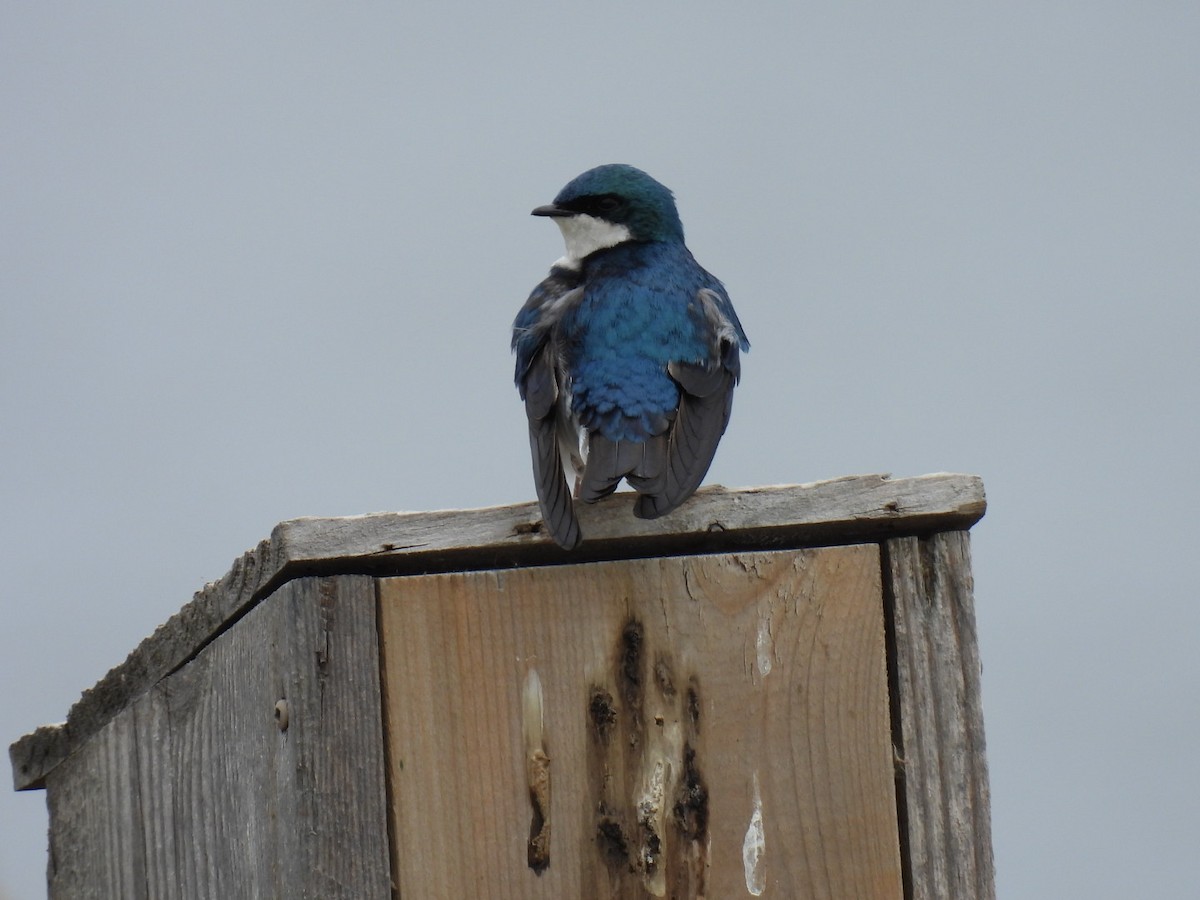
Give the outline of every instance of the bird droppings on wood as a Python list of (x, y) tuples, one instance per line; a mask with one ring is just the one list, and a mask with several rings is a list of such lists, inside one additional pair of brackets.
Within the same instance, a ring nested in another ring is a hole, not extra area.
[(651, 803), (644, 803), (639, 806), (638, 814), (639, 838), (639, 851), (635, 864), (642, 873), (645, 881), (650, 885), (659, 880), (659, 866), (662, 854), (662, 840), (658, 832), (658, 822), (661, 812), (660, 808)]
[(680, 667), (672, 654), (638, 618), (627, 617), (613, 636), (609, 681), (592, 682), (586, 693), (586, 712), (592, 736), (587, 751), (589, 802), (595, 811), (596, 872), (606, 872), (611, 891), (640, 891), (639, 896), (704, 896), (708, 880), (709, 854), (709, 791), (702, 773), (703, 748), (700, 738), (701, 707), (704, 701), (698, 676)]
[(642, 877), (644, 886), (653, 896), (664, 896), (666, 889), (666, 876), (661, 867), (664, 851), (664, 840), (663, 833), (666, 817), (667, 796), (673, 779), (674, 769), (670, 760), (661, 757), (646, 761), (642, 788), (636, 804), (636, 818), (638, 839), (636, 855), (632, 862)]
[(544, 727), (544, 699), (540, 677), (536, 669), (528, 670), (522, 691), (522, 729), (525, 747), (527, 784), (532, 812), (527, 849), (528, 867), (540, 876), (550, 864), (550, 807), (551, 791), (550, 758), (546, 750)]
[(753, 896), (761, 896), (766, 888), (766, 869), (765, 860), (766, 852), (765, 829), (763, 817), (763, 807), (758, 772), (753, 773), (753, 800), (751, 818), (744, 836), (742, 849), (743, 861), (743, 869), (747, 893)]

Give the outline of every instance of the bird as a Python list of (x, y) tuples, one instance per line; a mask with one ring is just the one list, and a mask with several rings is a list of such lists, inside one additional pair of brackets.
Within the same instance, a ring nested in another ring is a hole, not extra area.
[(512, 349), (515, 355), (515, 382), (525, 408), (536, 491), (545, 532), (563, 549), (574, 550), (583, 539), (573, 499), (591, 504), (612, 493), (623, 479), (637, 492), (633, 514), (651, 520), (675, 510), (689, 498), (704, 479), (730, 418), (734, 388), (741, 376), (740, 356), (750, 345), (724, 285), (699, 265), (685, 244), (683, 228), (672, 191), (645, 172), (628, 164), (606, 164), (587, 170), (568, 182), (550, 204), (534, 208), (531, 215), (553, 219), (563, 235), (566, 251), (531, 293), (513, 323)]

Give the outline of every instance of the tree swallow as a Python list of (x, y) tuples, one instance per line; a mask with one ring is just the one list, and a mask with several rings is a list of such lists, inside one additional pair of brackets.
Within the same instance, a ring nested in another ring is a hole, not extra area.
[(729, 420), (734, 387), (740, 377), (740, 353), (750, 346), (723, 284), (698, 264), (687, 248), (672, 192), (643, 171), (628, 165), (609, 164), (586, 171), (565, 186), (550, 205), (536, 207), (531, 214), (553, 218), (563, 234), (567, 250), (532, 293), (515, 319), (512, 347), (516, 355), (515, 381), (526, 408), (536, 489), (545, 528), (560, 546), (573, 550), (582, 538), (566, 476), (574, 476), (576, 498), (591, 503), (613, 492), (623, 478), (638, 494), (633, 514), (651, 519), (672, 511), (689, 498), (703, 480)]

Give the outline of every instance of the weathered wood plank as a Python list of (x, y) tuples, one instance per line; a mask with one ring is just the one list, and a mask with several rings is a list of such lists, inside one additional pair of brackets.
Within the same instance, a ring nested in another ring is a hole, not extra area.
[(132, 714), (109, 723), (84, 754), (74, 756), (54, 774), (69, 786), (69, 797), (61, 792), (48, 794), (51, 828), (47, 876), (50, 899), (67, 898), (74, 900), (104, 900), (118, 897), (140, 900), (146, 897), (145, 878), (146, 862), (142, 837), (141, 804), (137, 791), (138, 743)]
[(385, 513), (336, 519), (299, 519), (280, 523), (268, 539), (236, 561), (228, 574), (206, 587), (73, 705), (64, 724), (45, 726), (15, 742), (10, 748), (14, 785), (19, 790), (42, 787), (48, 773), (123, 708), (184, 663), (278, 585), (295, 576), (346, 573), (406, 574), (773, 547), (795, 547), (968, 527), (984, 515), (984, 487), (975, 475), (938, 474), (911, 478), (865, 475), (809, 484), (732, 490), (720, 487), (704, 488), (679, 511), (658, 520), (638, 520), (631, 515), (631, 494), (619, 494), (579, 511), (587, 539), (580, 549), (568, 555), (541, 534), (537, 506), (531, 503), (485, 509), (413, 513)]
[(854, 476), (816, 483), (731, 490), (720, 486), (704, 488), (675, 513), (652, 521), (632, 517), (632, 493), (617, 494), (593, 505), (577, 505), (585, 542), (577, 551), (563, 551), (542, 534), (536, 503), (467, 511), (375, 514), (334, 519), (304, 518), (282, 522), (271, 535), (279, 557), (296, 569), (334, 564), (372, 567), (367, 571), (402, 574), (657, 556), (675, 553), (737, 549), (747, 544), (800, 546), (969, 527), (983, 515), (986, 505), (981, 481), (973, 475), (940, 474), (901, 479), (880, 475)]
[[(394, 870), (400, 897), (727, 897), (902, 897), (878, 546), (865, 545), (387, 579), (380, 581), (380, 619), (394, 831)], [(531, 804), (529, 758), (541, 749), (549, 759), (548, 823)], [(530, 862), (529, 837), (545, 838), (547, 824), (542, 873)], [(521, 700), (539, 682), (538, 701)]]
[(981, 667), (977, 644), (968, 532), (952, 531), (924, 538), (910, 537), (889, 540), (884, 550), (890, 580), (888, 595), (894, 623), (894, 673), (900, 717), (899, 752), (901, 758), (902, 798), (912, 900), (938, 900), (949, 897), (989, 900), (995, 896), (990, 821), (990, 799), (980, 686)]
[[(375, 588), (369, 577), (293, 581), (250, 612), (237, 628), (219, 636), (192, 660), (114, 718), (46, 778), (51, 822), (49, 881), (51, 898), (168, 898), (174, 900), (214, 897), (390, 897), (390, 877), (379, 686)], [(286, 701), (286, 729), (274, 718), (280, 700)]]
[(196, 593), (191, 601), (140, 643), (123, 662), (113, 668), (71, 706), (66, 722), (42, 726), (9, 746), (15, 790), (44, 788), (45, 776), (122, 710), (161, 680), (194, 657), (200, 650), (266, 594), (261, 590), (280, 564), (271, 541), (265, 540), (236, 560), (227, 574)]

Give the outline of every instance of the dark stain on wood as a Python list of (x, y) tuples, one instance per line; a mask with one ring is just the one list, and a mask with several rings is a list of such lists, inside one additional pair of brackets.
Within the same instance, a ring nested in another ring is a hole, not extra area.
[(539, 791), (531, 788), (529, 793), (532, 809), (532, 814), (527, 857), (528, 865), (539, 877), (548, 867), (550, 862), (549, 855), (549, 832), (547, 816), (542, 804), (542, 798)]
[(701, 714), (702, 710), (699, 692), (698, 680), (693, 675), (689, 680), (684, 709), (685, 720), (694, 735), (699, 735), (701, 724)]
[(673, 812), (674, 821), (683, 837), (697, 842), (702, 846), (706, 843), (708, 823), (708, 790), (697, 764), (697, 754), (695, 748), (689, 742), (684, 744), (683, 759), (683, 772), (679, 782)]
[(618, 819), (608, 814), (602, 814), (597, 824), (596, 833), (596, 841), (602, 857), (610, 868), (614, 870), (627, 869), (629, 865), (629, 844), (623, 827)]
[(617, 722), (617, 712), (612, 694), (606, 689), (599, 685), (592, 685), (588, 707), (588, 713), (594, 738), (603, 743), (607, 743)]
[(622, 697), (630, 711), (640, 710), (642, 703), (644, 648), (644, 627), (640, 621), (635, 618), (630, 618), (623, 627), (618, 644), (618, 679)]
[(330, 653), (332, 641), (332, 633), (335, 629), (336, 619), (338, 580), (334, 578), (326, 577), (318, 581), (320, 633), (324, 643), (317, 649), (317, 660), (319, 672), (322, 677), (326, 675), (330, 662)]
[(700, 736), (703, 701), (698, 677), (692, 673), (688, 678), (687, 687), (680, 701), (680, 715), (685, 737), (671, 810), (671, 820), (679, 838), (669, 842), (671, 847), (668, 871), (668, 880), (672, 890), (680, 896), (707, 896), (709, 892), (709, 790), (701, 772), (702, 744)]
[(645, 633), (643, 624), (636, 618), (630, 617), (623, 626), (617, 643), (616, 654), (616, 669), (617, 691), (622, 703), (622, 719), (620, 726), (624, 733), (629, 771), (635, 771), (638, 764), (644, 729), (643, 719), (645, 678)]
[[(614, 636), (610, 684), (599, 681), (588, 687), (586, 713), (592, 735), (587, 752), (589, 805), (598, 854), (589, 865), (590, 876), (622, 896), (643, 896), (645, 890), (667, 890), (667, 896), (701, 896), (706, 889), (708, 860), (709, 792), (702, 770), (703, 750), (699, 739), (703, 700), (697, 675), (678, 671), (670, 654), (654, 646), (641, 621), (631, 615)], [(667, 720), (682, 725), (682, 745), (662, 738)], [(665, 777), (665, 795), (647, 791), (647, 783)], [(666, 766), (654, 776), (655, 767)]]
[(676, 689), (674, 681), (673, 668), (668, 658), (660, 654), (656, 659), (654, 670), (655, 681), (663, 697), (669, 699), (676, 695)]

